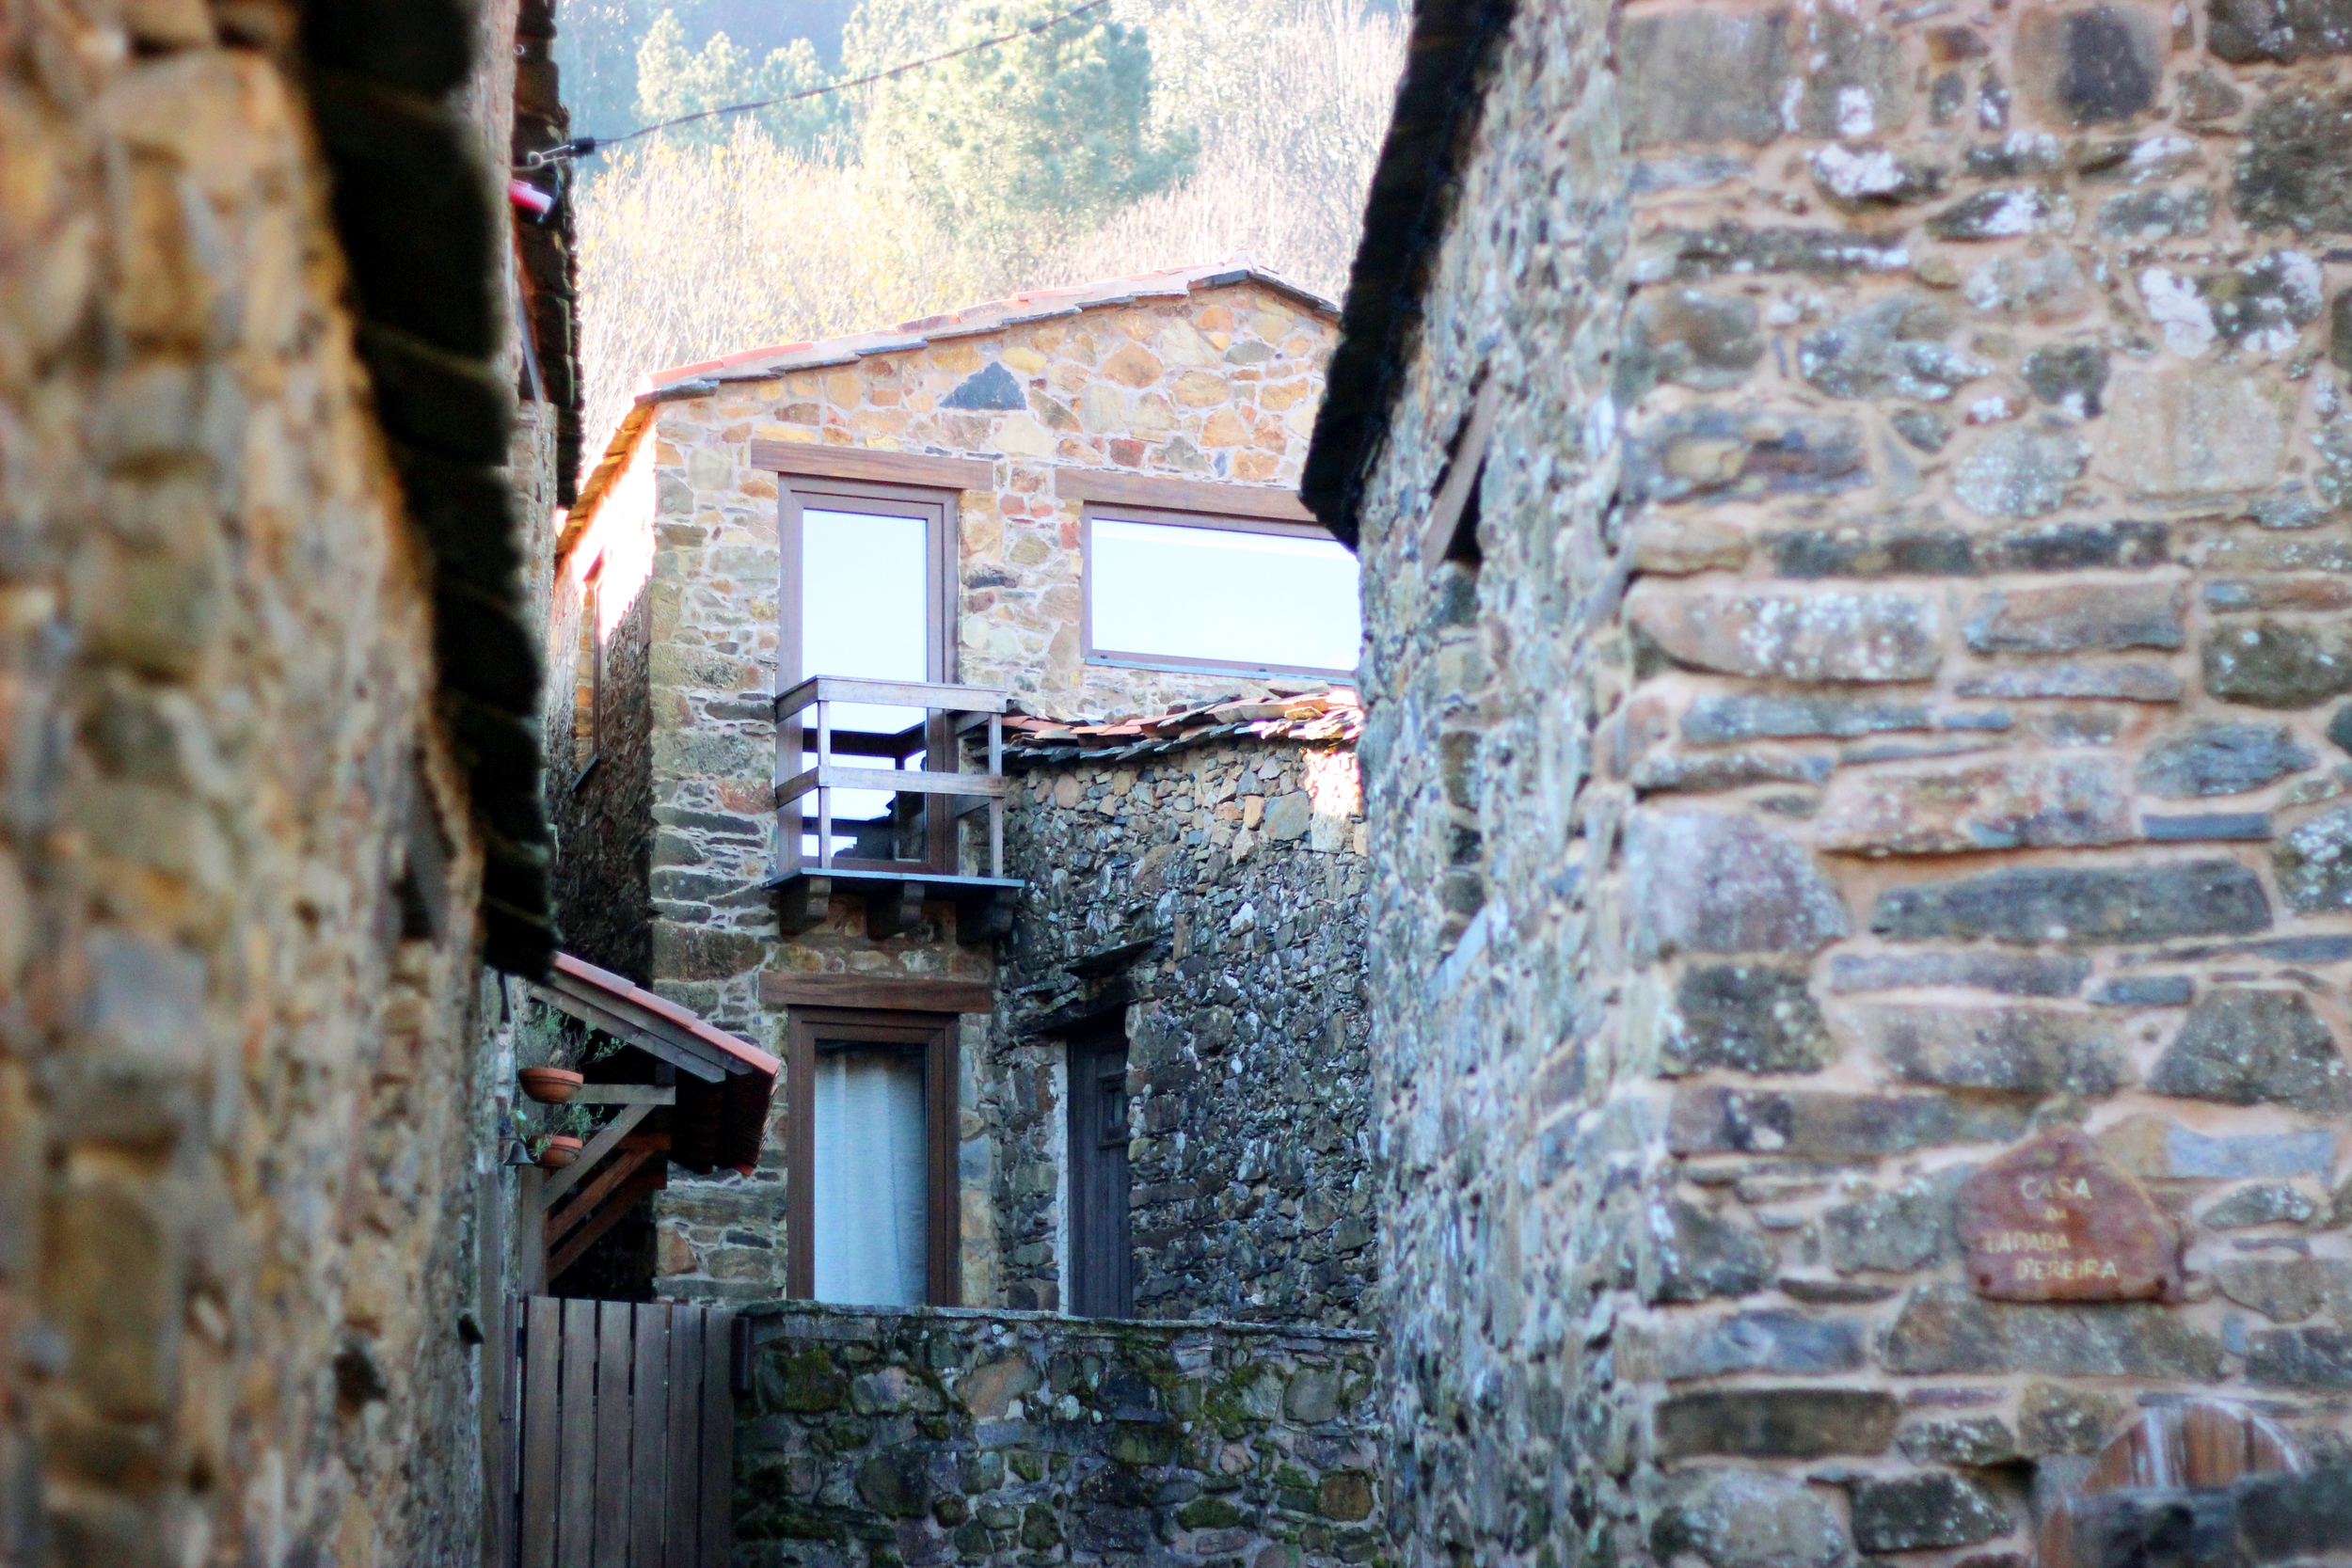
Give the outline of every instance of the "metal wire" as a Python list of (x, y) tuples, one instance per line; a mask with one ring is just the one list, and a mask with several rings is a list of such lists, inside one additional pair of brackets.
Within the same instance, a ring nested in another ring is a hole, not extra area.
[(861, 87), (1045, 31), (1060, 24), (1109, 4), (1111, 0), (1089, 0), (1084, 4), (1024, 28), (848, 81), (839, 82), (774, 98), (707, 110), (645, 126), (618, 136), (602, 138), (584, 135), (527, 155), (523, 166), (534, 169), (566, 160), (591, 155), (598, 150), (667, 129), (711, 118), (759, 109)]

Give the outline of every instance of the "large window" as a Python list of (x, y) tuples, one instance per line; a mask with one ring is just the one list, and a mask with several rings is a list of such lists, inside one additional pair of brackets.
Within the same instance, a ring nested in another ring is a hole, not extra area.
[[(952, 680), (951, 591), (953, 498), (937, 492), (849, 482), (789, 479), (782, 495), (780, 692), (813, 674), (930, 684)], [(833, 793), (834, 855), (843, 867), (888, 868), (900, 863), (938, 861), (950, 842), (945, 814), (926, 811), (924, 798), (878, 790), (838, 790)], [(834, 709), (836, 754), (918, 769), (937, 738), (926, 734), (923, 709), (845, 704)], [(814, 815), (803, 817), (802, 851), (811, 861), (819, 855)], [(800, 734), (803, 768), (814, 765), (814, 733)]]
[(1351, 675), (1357, 663), (1360, 619), (1356, 557), (1327, 532), (1311, 525), (1214, 517), (1098, 503), (1087, 507), (1085, 546), (1087, 656), (1096, 662), (1160, 668)]
[(787, 1288), (794, 1297), (855, 1306), (955, 1305), (960, 1273), (955, 1155), (957, 1073), (953, 1019), (928, 1015), (794, 1008), (791, 1015), (787, 1089)]

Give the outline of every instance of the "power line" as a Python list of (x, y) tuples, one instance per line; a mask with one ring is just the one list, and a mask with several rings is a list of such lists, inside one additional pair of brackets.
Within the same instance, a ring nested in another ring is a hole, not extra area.
[(1084, 4), (1026, 27), (861, 77), (770, 99), (707, 110), (645, 126), (618, 136), (602, 138), (584, 135), (530, 154), (524, 163), (533, 169), (560, 161), (591, 155), (603, 149), (679, 125), (703, 119), (769, 107), (865, 86), (1045, 31), (1060, 24), (1109, 4), (1111, 0), (1089, 0)]

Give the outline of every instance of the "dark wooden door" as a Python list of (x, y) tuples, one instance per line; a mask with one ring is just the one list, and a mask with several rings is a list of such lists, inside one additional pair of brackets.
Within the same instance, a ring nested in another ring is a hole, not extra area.
[(1069, 1045), (1069, 1126), (1072, 1259), (1072, 1311), (1079, 1316), (1124, 1318), (1134, 1316), (1126, 1079), (1128, 1044), (1121, 1034), (1108, 1033), (1074, 1037)]

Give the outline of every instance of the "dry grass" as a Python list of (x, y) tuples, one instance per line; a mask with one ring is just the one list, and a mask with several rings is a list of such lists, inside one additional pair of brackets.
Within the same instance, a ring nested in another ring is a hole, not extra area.
[(1363, 202), (1404, 61), (1405, 26), (1394, 13), (1368, 11), (1360, 0), (1322, 0), (1264, 32), (1212, 73), (1187, 55), (1185, 76), (1216, 83), (1217, 96), (1203, 105), (1202, 149), (1194, 177), (1174, 190), (1134, 203), (1092, 234), (1054, 257), (1041, 286), (1221, 259), (1238, 250), (1250, 251), (1259, 263), (1335, 300), (1341, 297), (1360, 231)]
[(613, 156), (581, 192), (578, 212), (580, 252), (582, 349), (587, 387), (586, 428), (597, 446), (622, 415), (638, 382), (650, 371), (758, 346), (872, 328), (971, 302), (993, 283), (980, 259), (961, 254), (895, 181), (873, 167), (806, 163), (746, 125), (717, 147), (654, 143)]
[(1359, 0), (1127, 0), (1120, 9), (1152, 27), (1163, 113), (1200, 125), (1198, 171), (1184, 185), (1132, 204), (1095, 231), (1029, 264), (987, 252), (926, 212), (888, 170), (805, 162), (744, 125), (720, 146), (660, 143), (610, 156), (580, 192), (581, 322), (592, 451), (597, 450), (647, 372), (754, 347), (874, 328), (1005, 293), (1252, 253), (1259, 263), (1337, 300), (1357, 245), (1362, 203), (1404, 60), (1404, 22)]

